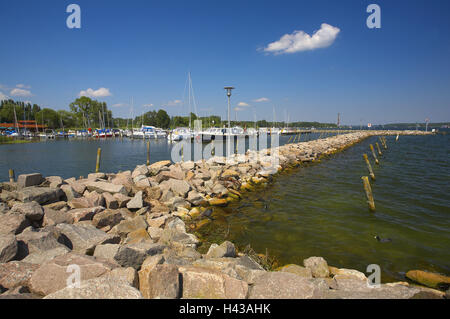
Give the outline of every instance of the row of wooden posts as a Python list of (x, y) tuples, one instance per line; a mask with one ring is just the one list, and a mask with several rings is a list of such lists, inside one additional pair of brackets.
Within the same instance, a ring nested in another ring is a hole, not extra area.
[[(370, 182), (368, 176), (362, 176), (363, 185), (367, 200), (368, 206), (371, 211), (375, 211), (375, 204), (373, 195)], [(363, 153), (363, 158), (366, 164), (371, 180), (375, 182), (376, 178), (367, 154)], [(369, 145), (375, 164), (379, 166), (379, 160), (375, 151), (373, 144)], [(384, 149), (388, 149), (387, 144), (385, 137), (379, 137), (380, 142)], [(378, 142), (375, 143), (379, 157), (383, 155), (380, 146)], [(396, 139), (398, 141), (398, 135)]]

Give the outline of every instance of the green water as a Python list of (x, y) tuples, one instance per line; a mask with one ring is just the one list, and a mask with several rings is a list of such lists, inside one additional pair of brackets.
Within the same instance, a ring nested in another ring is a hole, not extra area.
[[(450, 175), (450, 136), (401, 136), (397, 143), (394, 137), (387, 137), (388, 148), (380, 158), (380, 165), (374, 165), (368, 144), (378, 141), (374, 136), (346, 150), (320, 162), (278, 176), (268, 188), (252, 193), (245, 199), (223, 210), (214, 212), (214, 221), (198, 230), (199, 234), (206, 239), (205, 248), (210, 241), (220, 243), (227, 238), (242, 248), (249, 243), (257, 253), (265, 253), (266, 249), (283, 264), (292, 263), (302, 264), (303, 259), (312, 256), (323, 256), (331, 266), (356, 269), (365, 272), (368, 264), (379, 264), (382, 271), (382, 282), (404, 280), (404, 273), (409, 270), (420, 269), (450, 275), (450, 188), (448, 183)], [(372, 185), (376, 206), (375, 214), (368, 210), (360, 176), (368, 175), (362, 153), (368, 153), (377, 179)], [(393, 242), (381, 243), (374, 239), (375, 234), (385, 238), (391, 238)]]

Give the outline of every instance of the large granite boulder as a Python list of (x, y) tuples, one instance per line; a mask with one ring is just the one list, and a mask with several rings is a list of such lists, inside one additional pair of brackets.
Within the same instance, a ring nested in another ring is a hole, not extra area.
[(95, 247), (98, 245), (109, 243), (116, 244), (120, 242), (120, 237), (114, 235), (108, 234), (98, 229), (91, 225), (79, 225), (63, 224), (59, 224), (55, 227), (66, 237), (67, 241), (65, 243), (66, 246), (71, 249), (75, 252), (86, 254), (93, 254)]
[(17, 191), (17, 199), (22, 202), (26, 203), (27, 202), (32, 202), (34, 201), (42, 205), (47, 204), (53, 203), (59, 201), (64, 194), (64, 192), (59, 188), (40, 187), (34, 186), (30, 186), (32, 187), (27, 187)]
[(43, 218), (44, 214), (44, 211), (41, 205), (40, 205), (36, 202), (32, 201), (34, 202), (22, 203), (17, 203), (11, 208), (11, 212), (17, 212), (25, 215), (26, 218), (33, 222), (34, 221), (39, 221)]
[(8, 234), (4, 235), (0, 234), (0, 263), (6, 263), (12, 260), (16, 257), (18, 250), (18, 244), (16, 239), (14, 235), (10, 234)]
[(19, 188), (23, 188), (31, 186), (40, 185), (43, 181), (44, 183), (44, 179), (40, 173), (33, 173), (31, 174), (22, 174), (18, 176), (17, 180), (17, 184)]
[(305, 259), (303, 262), (305, 267), (310, 269), (312, 273), (312, 276), (316, 278), (325, 278), (329, 277), (329, 270), (328, 265), (324, 258), (320, 257), (312, 257)]
[(205, 268), (188, 266), (186, 267), (179, 267), (179, 271), (182, 276), (182, 298), (194, 298), (217, 299), (246, 299), (248, 292), (248, 286), (246, 282), (231, 277), (215, 270)]
[(19, 213), (15, 212), (9, 212), (5, 214), (0, 214), (0, 234), (20, 234), (23, 230), (31, 225), (30, 220), (26, 218), (24, 214)]
[(126, 189), (123, 185), (117, 185), (112, 183), (106, 182), (98, 182), (90, 181), (86, 183), (85, 182), (86, 188), (90, 191), (95, 191), (99, 193), (107, 192), (112, 194), (119, 193), (124, 195), (128, 195), (128, 191)]
[(140, 290), (144, 298), (149, 299), (159, 298), (170, 299), (180, 298), (180, 277), (177, 266), (166, 264), (156, 265), (152, 267), (143, 268), (139, 273), (139, 278)]
[(135, 288), (130, 285), (125, 281), (119, 279), (106, 277), (101, 277), (83, 281), (80, 283), (80, 287), (67, 287), (48, 295), (43, 299), (142, 299), (142, 294)]
[(34, 253), (39, 254), (44, 252), (50, 250), (57, 248), (64, 248), (65, 246), (60, 243), (58, 239), (62, 240), (59, 233), (52, 230), (48, 230), (44, 228), (37, 229), (32, 227), (29, 227), (20, 234), (16, 236), (18, 243), (18, 252), (17, 257), (19, 260), (24, 258), (28, 255)]
[(67, 253), (67, 254), (59, 256), (48, 262), (40, 266), (32, 275), (29, 284), (31, 291), (37, 294), (45, 296), (65, 288), (74, 282), (70, 281), (75, 273), (71, 269), (69, 266), (74, 265), (78, 266), (81, 281), (99, 277), (120, 266), (113, 262), (99, 259), (91, 256), (82, 255), (74, 253)]
[(212, 244), (210, 247), (206, 255), (206, 258), (214, 258), (231, 257), (235, 257), (236, 255), (235, 245), (228, 241), (226, 241), (221, 244), (222, 245)]
[(324, 291), (329, 290), (327, 285), (322, 286), (315, 283), (312, 279), (304, 278), (288, 272), (265, 272), (257, 277), (254, 282), (249, 294), (249, 299), (304, 299), (319, 298)]
[(11, 261), (7, 263), (0, 264), (0, 287), (3, 287), (7, 289), (13, 289), (17, 287), (22, 286), (29, 287), (29, 281), (34, 271), (40, 266), (20, 261)]

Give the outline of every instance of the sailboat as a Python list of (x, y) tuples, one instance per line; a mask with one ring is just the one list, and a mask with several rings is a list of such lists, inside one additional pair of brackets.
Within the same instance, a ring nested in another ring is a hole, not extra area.
[(189, 140), (189, 141), (194, 137), (194, 133), (192, 130), (192, 118), (191, 113), (192, 115), (191, 100), (193, 102), (195, 110), (195, 114), (197, 114), (197, 110), (195, 98), (192, 83), (191, 74), (192, 73), (188, 72), (188, 78), (187, 82), (188, 88), (188, 93), (189, 115), (189, 126), (188, 128), (184, 127), (178, 127), (173, 130), (170, 136), (171, 141)]

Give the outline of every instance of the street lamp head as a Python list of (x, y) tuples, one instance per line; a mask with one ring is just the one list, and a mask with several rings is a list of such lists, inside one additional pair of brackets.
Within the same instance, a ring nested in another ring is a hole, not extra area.
[(229, 96), (231, 96), (231, 91), (235, 88), (231, 86), (224, 87), (225, 90), (227, 90), (227, 96), (231, 97)]

